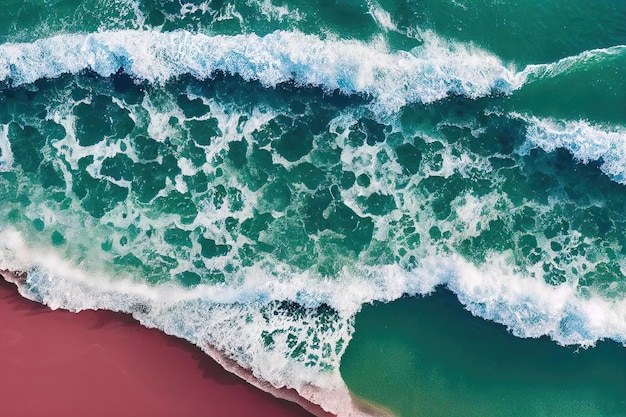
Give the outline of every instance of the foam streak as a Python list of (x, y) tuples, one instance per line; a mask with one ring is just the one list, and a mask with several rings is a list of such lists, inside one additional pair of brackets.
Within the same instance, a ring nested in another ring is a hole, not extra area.
[(0, 172), (7, 172), (12, 169), (13, 161), (13, 155), (10, 143), (8, 137), (8, 130), (4, 124), (0, 128)]

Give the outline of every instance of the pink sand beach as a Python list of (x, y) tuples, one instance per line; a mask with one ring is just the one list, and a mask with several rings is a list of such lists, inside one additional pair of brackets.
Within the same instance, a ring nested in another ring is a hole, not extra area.
[(306, 417), (311, 415), (297, 404), (276, 398), (250, 385), (224, 369), (198, 348), (183, 340), (166, 335), (157, 330), (143, 327), (128, 315), (104, 311), (87, 311), (76, 313), (51, 309), (20, 297), (15, 286), (0, 279), (0, 415), (16, 417), (60, 416), (67, 417), (201, 417), (205, 416), (246, 417)]

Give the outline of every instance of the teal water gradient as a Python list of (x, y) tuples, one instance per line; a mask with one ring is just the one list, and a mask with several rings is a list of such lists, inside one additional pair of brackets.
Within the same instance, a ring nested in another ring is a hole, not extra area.
[(586, 417), (597, 416), (622, 416), (626, 407), (624, 392), (626, 382), (625, 353), (623, 347), (613, 342), (603, 342), (591, 349), (558, 346), (546, 338), (521, 340), (506, 332), (504, 327), (477, 318), (462, 309), (453, 294), (441, 289), (435, 294), (423, 299), (404, 298), (385, 305), (366, 306), (357, 316), (354, 337), (342, 360), (342, 374), (357, 395), (387, 406), (399, 416), (505, 416), (509, 417), (540, 416)]

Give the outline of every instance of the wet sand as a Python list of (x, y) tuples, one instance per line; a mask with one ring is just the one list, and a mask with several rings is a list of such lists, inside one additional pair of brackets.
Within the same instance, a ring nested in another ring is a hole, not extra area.
[(157, 330), (144, 328), (128, 315), (104, 311), (85, 311), (77, 314), (59, 310), (53, 311), (44, 306), (22, 298), (14, 286), (0, 278), (0, 415), (18, 417), (53, 416), (76, 417), (143, 417), (198, 417), (209, 416), (242, 417), (311, 417), (309, 413), (296, 404), (278, 399), (253, 387), (224, 369), (198, 348), (180, 339), (166, 335)]

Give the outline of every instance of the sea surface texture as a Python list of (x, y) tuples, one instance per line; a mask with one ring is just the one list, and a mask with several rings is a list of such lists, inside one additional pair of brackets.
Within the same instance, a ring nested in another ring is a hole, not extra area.
[[(274, 0), (5, 0), (0, 22), (0, 269), (27, 272), (21, 293), (57, 309), (101, 308), (129, 312), (144, 324), (218, 350), (275, 387), (291, 387), (340, 416), (354, 415), (347, 389), (402, 416), (626, 416), (623, 345), (626, 341), (626, 6), (625, 0), (382, 0), (288, 1)], [(554, 375), (581, 368), (617, 378), (605, 388), (583, 377), (558, 380), (531, 360), (535, 352), (542, 363), (573, 361)], [(606, 338), (618, 343), (598, 364), (560, 346), (589, 347)], [(456, 379), (439, 370), (476, 362), (485, 365), (470, 376)], [(468, 336), (465, 323), (508, 328), (492, 337), (490, 328)], [(526, 339), (543, 337), (540, 344), (521, 350)], [(503, 352), (519, 352), (508, 361), (492, 361)], [(498, 336), (503, 349), (484, 354)], [(453, 353), (462, 346), (476, 350), (475, 355)], [(506, 373), (511, 390), (496, 381)], [(435, 367), (426, 352), (443, 362)]]

